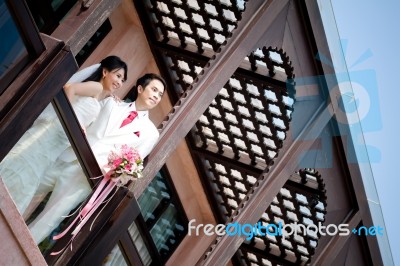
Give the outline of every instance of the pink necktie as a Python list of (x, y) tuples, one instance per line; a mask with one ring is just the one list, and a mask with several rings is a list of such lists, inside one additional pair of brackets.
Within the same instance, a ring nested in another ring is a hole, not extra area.
[(135, 111), (131, 111), (127, 118), (125, 118), (121, 124), (120, 128), (132, 122), (138, 115), (139, 114)]

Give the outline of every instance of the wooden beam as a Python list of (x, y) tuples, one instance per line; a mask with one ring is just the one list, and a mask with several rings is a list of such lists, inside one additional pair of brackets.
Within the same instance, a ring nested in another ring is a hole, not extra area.
[[(270, 168), (265, 170), (260, 176), (257, 181), (241, 203), (238, 209), (226, 223), (254, 224), (258, 221), (288, 179), (298, 168), (298, 162), (290, 158), (299, 158), (301, 153), (311, 147), (312, 142), (302, 140), (314, 138), (313, 137), (321, 135), (320, 134), (332, 117), (332, 104), (326, 105), (326, 103), (322, 103), (315, 115), (310, 120), (296, 139), (292, 142), (290, 147), (280, 154), (276, 160), (277, 163)], [(217, 238), (209, 248), (197, 265), (226, 265), (245, 239), (245, 237), (225, 235)]]
[(2, 238), (0, 265), (35, 265), (42, 266), (47, 265), (41, 253), (31, 235), (29, 230), (12, 199), (1, 177), (0, 178), (0, 231)]
[(67, 16), (56, 30), (52, 33), (52, 37), (62, 40), (69, 45), (74, 56), (76, 56), (83, 47), (103, 23), (111, 14), (122, 1), (123, 0), (93, 0), (88, 9), (81, 9), (81, 0), (73, 7)]
[(279, 14), (282, 9), (287, 5), (288, 0), (271, 1), (255, 0), (247, 3), (243, 18), (239, 23), (237, 29), (233, 31), (232, 37), (228, 39), (226, 43), (205, 68), (195, 81), (193, 86), (186, 91), (162, 125), (160, 140), (149, 157), (148, 163), (144, 171), (145, 178), (142, 179), (133, 186), (129, 188), (134, 191), (135, 197), (139, 197), (165, 162), (170, 154), (174, 151), (180, 141), (184, 138), (204, 112), (209, 105), (246, 57), (254, 48), (255, 43), (260, 39)]
[[(327, 265), (331, 264), (341, 251), (345, 244), (352, 235), (351, 233), (347, 236), (336, 235), (332, 237), (332, 239), (323, 247), (323, 251), (319, 253), (320, 254), (316, 257), (312, 257), (311, 261), (313, 265)], [(349, 230), (353, 228), (355, 228), (359, 225), (361, 221), (361, 217), (360, 212), (356, 212), (347, 222)]]

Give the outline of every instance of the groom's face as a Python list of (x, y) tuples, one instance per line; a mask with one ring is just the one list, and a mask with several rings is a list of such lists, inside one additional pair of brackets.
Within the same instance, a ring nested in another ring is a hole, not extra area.
[(154, 79), (144, 88), (141, 86), (138, 87), (138, 97), (136, 101), (142, 108), (144, 110), (149, 110), (157, 106), (161, 99), (164, 92), (164, 88), (163, 83), (156, 79)]

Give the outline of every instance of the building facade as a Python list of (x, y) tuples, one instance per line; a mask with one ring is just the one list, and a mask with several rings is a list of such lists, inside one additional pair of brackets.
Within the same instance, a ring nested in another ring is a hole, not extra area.
[[(144, 178), (118, 190), (101, 213), (92, 219), (73, 240), (67, 236), (55, 242), (50, 237), (37, 245), (32, 239), (27, 225), (45, 202), (47, 195), (30, 203), (25, 212), (19, 213), (13, 202), (12, 188), (1, 185), (2, 236), (7, 234), (8, 244), (0, 249), (1, 264), (67, 265), (71, 264), (142, 265), (373, 265), (391, 264), (391, 257), (381, 219), (367, 192), (371, 185), (364, 168), (369, 163), (362, 159), (365, 154), (364, 144), (356, 141), (362, 132), (353, 129), (358, 125), (349, 114), (355, 107), (342, 96), (352, 90), (341, 86), (348, 81), (346, 69), (337, 70), (341, 52), (335, 44), (339, 42), (329, 1), (276, 0), (272, 1), (208, 0), (123, 0), (65, 1), (3, 0), (0, 7), (2, 43), (1, 47), (0, 124), (0, 160), (6, 160), (26, 138), (32, 125), (50, 103), (91, 184), (96, 185), (91, 179), (102, 174), (62, 88), (77, 70), (98, 62), (107, 55), (117, 55), (128, 63), (128, 80), (117, 96), (125, 98), (139, 76), (148, 72), (159, 73), (167, 80), (168, 88), (159, 106), (149, 114), (159, 129), (161, 138), (145, 162)], [(29, 145), (38, 145), (46, 136), (28, 137)], [(59, 226), (54, 234), (63, 230), (74, 217), (70, 216)], [(218, 228), (230, 228), (223, 235)], [(57, 256), (50, 254), (62, 250)]]

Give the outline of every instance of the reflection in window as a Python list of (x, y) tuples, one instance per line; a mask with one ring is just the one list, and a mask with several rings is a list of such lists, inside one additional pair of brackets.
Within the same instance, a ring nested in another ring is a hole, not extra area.
[(113, 249), (109, 255), (105, 258), (102, 265), (105, 266), (126, 266), (128, 265), (125, 260), (122, 254), (121, 250), (117, 244)]
[[(0, 45), (0, 80), (3, 84), (3, 78), (14, 65), (24, 57), (27, 56), (27, 50), (23, 42), (16, 25), (12, 18), (10, 11), (7, 6), (4, 0), (0, 0), (0, 36), (1, 40)], [(0, 93), (3, 88), (4, 84), (0, 87)]]
[(4, 181), (20, 213), (26, 218), (29, 212), (31, 201), (34, 200), (36, 190), (44, 173), (50, 168), (59, 154), (69, 146), (69, 141), (65, 134), (52, 105), (49, 105), (33, 123), (7, 155), (0, 164), (0, 174)]
[(187, 219), (182, 208), (175, 192), (168, 181), (166, 171), (160, 171), (149, 185), (138, 200), (145, 223), (146, 228), (145, 230), (149, 231), (153, 242), (162, 261), (166, 261), (170, 256), (186, 234)]
[(129, 232), (131, 236), (137, 251), (138, 251), (140, 257), (143, 264), (143, 265), (148, 266), (152, 261), (148, 248), (147, 248), (143, 238), (140, 233), (137, 226), (134, 221), (128, 229)]
[(56, 243), (48, 236), (56, 234), (64, 229), (63, 219), (89, 195), (91, 188), (78, 162), (73, 152), (69, 141), (54, 109), (50, 103), (0, 163), (0, 175), (7, 187), (19, 211), (26, 221), (34, 239), (44, 255)]

